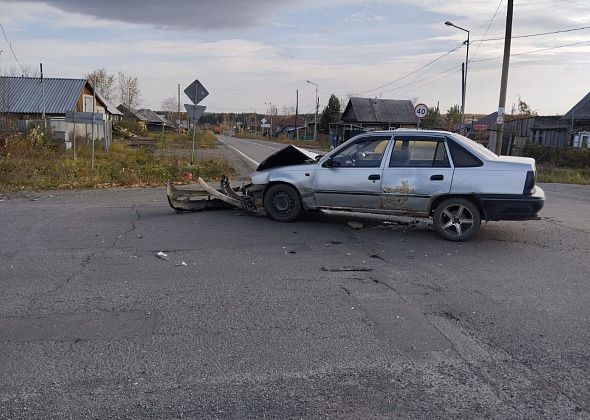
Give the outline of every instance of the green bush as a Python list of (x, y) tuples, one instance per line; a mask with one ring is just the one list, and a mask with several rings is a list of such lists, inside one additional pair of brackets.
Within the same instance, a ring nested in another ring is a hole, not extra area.
[(539, 145), (527, 145), (524, 150), (523, 155), (534, 158), (538, 164), (544, 164), (562, 168), (590, 168), (590, 149), (556, 148), (537, 146)]

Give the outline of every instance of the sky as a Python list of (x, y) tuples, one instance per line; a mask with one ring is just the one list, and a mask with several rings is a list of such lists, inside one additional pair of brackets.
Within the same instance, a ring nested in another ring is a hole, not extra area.
[[(298, 89), (300, 113), (310, 113), (314, 111), (315, 87), (307, 80), (317, 83), (321, 107), (326, 105), (331, 93), (346, 102), (349, 96), (407, 99), (433, 106), (439, 104), (442, 111), (461, 102), (461, 64), (465, 59), (465, 32), (443, 24), (448, 20), (470, 31), (471, 46), (467, 88), (466, 113), (486, 114), (497, 110), (498, 104), (507, 0), (491, 0), (382, 0), (378, 1), (326, 0), (215, 0), (159, 0), (95, 1), (73, 0), (17, 1), (0, 0), (0, 21), (6, 32), (0, 35), (0, 72), (7, 73), (21, 65), (35, 68), (42, 62), (45, 76), (79, 78), (100, 67), (138, 77), (142, 91), (141, 106), (159, 110), (163, 99), (177, 94), (177, 84), (185, 87), (198, 78), (211, 94), (202, 103), (211, 112), (266, 112), (272, 102), (281, 114), (284, 107), (294, 107)], [(506, 110), (520, 97), (541, 115), (564, 114), (590, 90), (590, 29), (555, 34), (513, 39)], [(590, 0), (515, 0), (513, 36), (590, 26)], [(190, 103), (184, 94), (180, 102)]]

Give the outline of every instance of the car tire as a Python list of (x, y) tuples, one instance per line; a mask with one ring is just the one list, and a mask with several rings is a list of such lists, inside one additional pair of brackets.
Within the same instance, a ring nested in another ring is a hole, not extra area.
[(284, 222), (291, 222), (298, 218), (302, 211), (302, 204), (297, 190), (292, 186), (285, 184), (278, 184), (269, 187), (264, 196), (263, 204), (265, 210), (273, 220)]
[(469, 200), (461, 198), (451, 198), (443, 201), (439, 204), (434, 213), (433, 218), (434, 227), (439, 235), (445, 239), (451, 241), (464, 241), (476, 235), (479, 230), (481, 222), (481, 215), (479, 209)]

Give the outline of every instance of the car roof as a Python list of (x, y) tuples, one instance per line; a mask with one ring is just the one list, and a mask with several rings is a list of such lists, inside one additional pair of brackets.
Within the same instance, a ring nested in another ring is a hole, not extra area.
[(444, 135), (449, 137), (481, 158), (488, 160), (498, 158), (494, 153), (489, 151), (474, 141), (456, 133), (440, 130), (427, 130), (411, 128), (399, 128), (392, 130), (378, 130), (359, 134), (362, 135), (369, 135), (373, 134), (382, 135), (393, 135), (403, 133), (413, 135)]

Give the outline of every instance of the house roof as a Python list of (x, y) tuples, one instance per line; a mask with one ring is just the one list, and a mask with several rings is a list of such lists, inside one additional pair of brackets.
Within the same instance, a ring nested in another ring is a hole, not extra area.
[(587, 94), (562, 117), (562, 120), (572, 120), (572, 116), (575, 122), (576, 119), (583, 120), (590, 120), (590, 92)]
[(96, 91), (96, 95), (99, 100), (104, 104), (107, 112), (113, 115), (123, 115), (123, 113), (117, 109), (117, 107), (109, 101), (105, 99), (102, 95), (100, 95), (98, 91)]
[(145, 119), (148, 123), (152, 123), (161, 124), (165, 122), (165, 120), (158, 115), (153, 111), (149, 109), (140, 109), (135, 112), (138, 114), (145, 118)]
[(473, 122), (473, 125), (485, 125), (489, 128), (495, 126), (497, 122), (498, 112), (494, 112), (492, 113), (487, 115)]
[(377, 99), (369, 98), (358, 98), (354, 97), (350, 99), (342, 116), (342, 121), (347, 122), (370, 123), (409, 123), (416, 124), (418, 120), (414, 113), (414, 106), (410, 100)]
[(136, 111), (132, 109), (132, 108), (125, 104), (121, 104), (117, 106), (117, 109), (124, 115), (129, 116), (129, 115), (140, 121), (147, 121), (147, 119)]
[(44, 95), (42, 95), (42, 91), (41, 78), (25, 77), (10, 77), (0, 76), (0, 112), (5, 112), (27, 114), (41, 113), (43, 110), (42, 96), (45, 98), (45, 114), (65, 114), (65, 111), (73, 111), (87, 81), (84, 79), (43, 78), (43, 85)]

